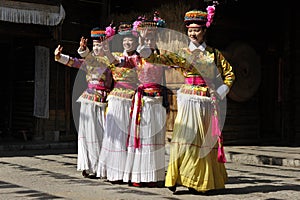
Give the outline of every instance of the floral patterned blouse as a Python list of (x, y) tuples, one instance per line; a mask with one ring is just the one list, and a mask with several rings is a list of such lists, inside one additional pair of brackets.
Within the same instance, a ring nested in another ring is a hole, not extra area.
[(67, 65), (84, 71), (86, 72), (86, 79), (88, 87), (83, 93), (80, 98), (80, 100), (92, 103), (100, 104), (106, 102), (107, 95), (108, 95), (112, 87), (112, 75), (111, 71), (109, 67), (109, 60), (105, 57), (98, 56), (94, 56), (91, 54), (83, 59), (81, 59), (70, 57)]

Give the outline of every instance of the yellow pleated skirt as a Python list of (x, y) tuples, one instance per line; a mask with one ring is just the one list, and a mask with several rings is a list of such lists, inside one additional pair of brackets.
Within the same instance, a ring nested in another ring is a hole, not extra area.
[(196, 191), (203, 192), (210, 190), (221, 189), (225, 188), (225, 184), (228, 178), (224, 163), (220, 163), (217, 159), (218, 153), (218, 149), (217, 138), (212, 137), (210, 127), (212, 106), (210, 97), (197, 96), (193, 95), (183, 94), (179, 91), (177, 96), (178, 102), (178, 111), (174, 126), (172, 138), (170, 145), (170, 157), (165, 182), (165, 187), (182, 186), (195, 189)]

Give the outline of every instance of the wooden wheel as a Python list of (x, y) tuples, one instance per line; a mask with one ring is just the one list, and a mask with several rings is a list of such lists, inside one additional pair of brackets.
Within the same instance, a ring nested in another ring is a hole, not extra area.
[(226, 59), (229, 61), (233, 68), (236, 78), (234, 83), (229, 93), (228, 92), (228, 97), (235, 101), (242, 102), (249, 100), (252, 96), (256, 93), (261, 81), (261, 66), (259, 57), (253, 48), (247, 44), (240, 42), (236, 42), (227, 47), (225, 51), (226, 52), (222, 52)]

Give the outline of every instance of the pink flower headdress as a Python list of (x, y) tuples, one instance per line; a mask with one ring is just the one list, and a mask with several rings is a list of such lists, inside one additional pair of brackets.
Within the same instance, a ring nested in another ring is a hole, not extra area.
[(207, 12), (207, 19), (206, 26), (207, 28), (210, 27), (211, 23), (212, 25), (214, 14), (215, 16), (215, 6), (219, 4), (218, 3), (217, 1), (213, 1), (213, 5), (211, 6), (209, 6), (206, 8)]
[(112, 28), (113, 21), (108, 27), (107, 26), (105, 31), (106, 37), (107, 39), (113, 36), (113, 34), (114, 36), (116, 31), (114, 30), (117, 28), (113, 27)]
[(134, 20), (133, 27), (133, 31), (137, 31), (139, 26), (143, 23), (142, 22), (146, 20), (146, 17), (144, 16), (139, 16), (135, 22)]

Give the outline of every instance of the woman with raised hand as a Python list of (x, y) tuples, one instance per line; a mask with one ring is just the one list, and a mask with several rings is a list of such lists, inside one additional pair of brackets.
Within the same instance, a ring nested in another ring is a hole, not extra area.
[[(166, 113), (168, 105), (167, 100), (167, 91), (164, 85), (164, 67), (149, 62), (141, 57), (139, 57), (136, 63), (136, 67), (139, 83), (133, 102), (131, 109), (131, 122), (128, 137), (128, 152), (125, 171), (123, 181), (128, 182), (133, 186), (138, 187), (144, 186), (147, 187), (155, 187), (159, 186), (159, 183), (163, 183), (165, 178), (165, 143), (166, 121)], [(152, 54), (159, 55), (160, 51), (157, 47), (157, 32), (159, 28), (163, 27), (165, 23), (161, 18), (155, 20), (147, 20), (140, 17), (134, 24), (134, 29), (139, 32), (139, 43), (140, 47), (145, 45), (150, 49)], [(130, 60), (130, 57), (126, 58)]]
[[(98, 167), (100, 151), (101, 149), (105, 126), (105, 112), (107, 105), (107, 97), (112, 88), (112, 76), (111, 71), (108, 66), (110, 65), (109, 60), (104, 55), (102, 49), (102, 43), (107, 37), (105, 30), (102, 30), (98, 28), (94, 28), (91, 32), (91, 36), (93, 39), (93, 51), (89, 54), (85, 55), (85, 59), (72, 57), (68, 55), (62, 54), (63, 47), (59, 45), (54, 51), (56, 61), (70, 67), (76, 68), (82, 70), (86, 73), (87, 89), (82, 94), (77, 101), (81, 103), (79, 119), (78, 140), (78, 149), (77, 170), (82, 171), (82, 175), (85, 177), (92, 177), (96, 176), (96, 172)], [(81, 42), (85, 42), (82, 37)]]
[[(101, 153), (98, 171), (99, 176), (104, 177), (112, 183), (122, 183), (124, 174), (127, 155), (127, 145), (126, 145), (128, 134), (128, 130), (130, 126), (130, 109), (132, 104), (132, 100), (135, 94), (138, 84), (138, 80), (136, 70), (136, 66), (130, 63), (125, 64), (121, 62), (119, 62), (123, 56), (134, 56), (139, 54), (136, 51), (138, 43), (138, 36), (132, 29), (132, 24), (128, 23), (120, 23), (118, 30), (118, 35), (121, 39), (121, 45), (123, 48), (123, 52), (111, 52), (108, 56), (112, 64), (111, 67), (113, 78), (115, 83), (114, 88), (110, 93), (108, 97), (108, 105), (106, 118), (105, 131)], [(109, 50), (109, 46), (104, 50)]]

